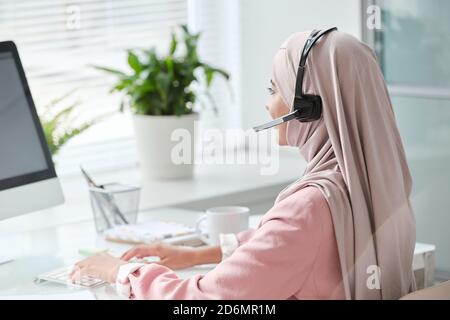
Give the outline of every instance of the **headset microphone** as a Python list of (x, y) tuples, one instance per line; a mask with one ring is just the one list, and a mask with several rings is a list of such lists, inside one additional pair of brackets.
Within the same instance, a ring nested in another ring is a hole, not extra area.
[(259, 126), (252, 128), (257, 132), (271, 128), (292, 120), (296, 119), (302, 122), (312, 122), (320, 119), (322, 112), (322, 100), (320, 96), (303, 94), (302, 90), (303, 80), (306, 62), (309, 53), (316, 42), (323, 36), (328, 33), (338, 29), (334, 27), (322, 31), (318, 30), (314, 30), (310, 35), (305, 43), (302, 51), (297, 74), (295, 89), (295, 95), (293, 105), (292, 112), (284, 116)]
[(257, 132), (265, 130), (279, 125), (285, 122), (287, 122), (297, 118), (298, 116), (298, 110), (295, 111), (290, 113), (282, 117), (276, 119), (265, 124), (257, 126), (253, 128), (255, 132)]

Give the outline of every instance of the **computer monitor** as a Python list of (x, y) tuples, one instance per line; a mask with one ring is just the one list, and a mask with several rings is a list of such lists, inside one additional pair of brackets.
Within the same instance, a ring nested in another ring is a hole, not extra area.
[(63, 203), (64, 199), (42, 128), (35, 107), (16, 46), (12, 41), (0, 42), (0, 220), (12, 217)]

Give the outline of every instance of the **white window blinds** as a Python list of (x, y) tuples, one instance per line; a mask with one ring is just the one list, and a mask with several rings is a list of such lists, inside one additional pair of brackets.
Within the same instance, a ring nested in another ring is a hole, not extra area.
[(189, 14), (189, 26), (191, 30), (203, 32), (199, 42), (199, 55), (207, 62), (217, 67), (223, 68), (229, 72), (231, 76), (229, 85), (219, 77), (214, 81), (211, 89), (211, 93), (214, 97), (219, 111), (218, 115), (212, 113), (211, 108), (202, 114), (204, 127), (235, 128), (240, 128), (240, 107), (241, 67), (240, 60), (241, 52), (240, 35), (241, 31), (239, 10), (240, 0), (188, 0)]
[(61, 0), (0, 0), (0, 39), (16, 41), (36, 100), (38, 100), (79, 87), (94, 89), (96, 93), (85, 92), (92, 104), (92, 97), (99, 98), (104, 90), (97, 90), (99, 86), (105, 86), (105, 77), (89, 65), (96, 64), (120, 67), (124, 65), (124, 50), (130, 48), (155, 46), (162, 46), (166, 43), (172, 27), (187, 22), (187, 11), (186, 0), (79, 0), (75, 1)]
[[(117, 110), (119, 103), (119, 96), (110, 94), (109, 89), (114, 79), (92, 67), (92, 65), (107, 66), (122, 69), (126, 68), (126, 49), (137, 48), (147, 48), (155, 46), (163, 52), (167, 50), (171, 32), (174, 27), (187, 23), (187, 0), (8, 0), (0, 0), (0, 41), (13, 40), (18, 47), (36, 104), (38, 108), (76, 88), (74, 99), (80, 102), (82, 111), (81, 119), (90, 118), (103, 113)], [(99, 141), (107, 142), (129, 136), (132, 132), (129, 121), (123, 116), (115, 116), (93, 128), (75, 140), (74, 145), (87, 143), (92, 144)], [(77, 158), (78, 150), (69, 150), (70, 159)], [(63, 159), (59, 164), (68, 163)], [(86, 150), (85, 145), (79, 150)]]

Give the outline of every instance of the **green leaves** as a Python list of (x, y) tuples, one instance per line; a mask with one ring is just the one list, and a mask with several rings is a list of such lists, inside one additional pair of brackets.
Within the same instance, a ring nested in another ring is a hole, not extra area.
[(206, 64), (202, 64), (201, 67), (202, 68), (206, 78), (207, 82), (207, 87), (209, 88), (211, 85), (215, 74), (219, 74), (225, 78), (227, 80), (229, 80), (229, 75), (223, 70), (216, 68), (210, 66)]
[(133, 51), (129, 50), (128, 53), (128, 63), (130, 67), (134, 70), (136, 74), (139, 74), (142, 70), (142, 66), (140, 62), (138, 57)]
[(177, 40), (175, 34), (176, 33), (172, 33), (171, 37), (171, 41), (169, 53), (170, 55), (174, 55), (175, 52), (177, 47)]
[[(125, 105), (129, 105), (135, 113), (146, 115), (181, 115), (193, 113), (192, 106), (199, 92), (194, 92), (192, 84), (199, 81), (194, 74), (201, 69), (206, 81), (206, 88), (210, 87), (216, 74), (223, 76), (227, 81), (230, 75), (225, 71), (206, 64), (199, 60), (197, 52), (197, 45), (201, 33), (191, 34), (184, 24), (181, 28), (181, 36), (179, 40), (174, 32), (172, 34), (168, 54), (160, 57), (154, 48), (146, 50), (128, 50), (127, 60), (132, 72), (131, 74), (105, 67), (96, 67), (97, 69), (115, 75), (118, 79), (111, 91), (119, 91), (124, 93), (124, 99), (120, 105), (120, 111), (123, 111)], [(211, 96), (209, 93), (206, 94), (215, 110), (217, 108)], [(181, 43), (184, 47), (183, 54), (176, 54)]]
[(114, 69), (106, 67), (96, 66), (92, 66), (95, 68), (102, 71), (116, 75), (121, 76), (125, 76), (125, 73), (121, 71)]
[(74, 125), (74, 113), (79, 105), (78, 101), (62, 107), (59, 105), (74, 92), (72, 91), (52, 101), (46, 106), (45, 106), (40, 118), (47, 144), (52, 155), (57, 154), (61, 148), (65, 144), (74, 137), (80, 134), (102, 119), (104, 117), (98, 117), (90, 121), (84, 122)]

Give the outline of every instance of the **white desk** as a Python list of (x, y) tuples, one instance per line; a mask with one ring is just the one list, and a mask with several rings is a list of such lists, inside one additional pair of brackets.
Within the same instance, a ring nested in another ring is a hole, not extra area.
[[(6, 256), (10, 255), (18, 257), (14, 262), (0, 266), (0, 294), (31, 294), (43, 292), (49, 293), (66, 289), (52, 284), (36, 286), (32, 281), (35, 275), (75, 262), (81, 258), (77, 253), (79, 248), (92, 247), (111, 247), (118, 252), (126, 250), (127, 246), (106, 243), (97, 237), (92, 222), (92, 211), (90, 207), (86, 183), (80, 175), (60, 179), (66, 199), (65, 205), (13, 218), (0, 222), (0, 252)], [(141, 179), (139, 168), (135, 167), (118, 170), (111, 172), (97, 173), (93, 175), (98, 183), (118, 182), (142, 186), (140, 207), (142, 211), (164, 207), (196, 207), (203, 210), (210, 206), (226, 204), (247, 205), (263, 201), (272, 202), (280, 190), (302, 174), (305, 163), (295, 149), (285, 149), (280, 151), (279, 164), (279, 171), (276, 175), (264, 176), (260, 174), (262, 165), (196, 165), (194, 179), (165, 181), (146, 181)], [(162, 208), (161, 210), (140, 214), (139, 220), (144, 221), (153, 217), (161, 217), (180, 222), (192, 222), (199, 214), (180, 210), (172, 211)], [(184, 277), (209, 270), (202, 267), (197, 267), (191, 270), (180, 271), (179, 276)], [(99, 298), (105, 297), (105, 293), (97, 292)], [(115, 296), (106, 294), (110, 298)]]
[[(89, 203), (87, 187), (81, 176), (61, 179), (67, 202), (62, 206), (6, 220), (0, 222), (0, 252), (5, 255), (12, 255), (18, 257), (14, 262), (0, 266), (0, 295), (17, 294), (51, 293), (68, 290), (63, 286), (51, 284), (35, 285), (32, 280), (35, 275), (72, 263), (82, 258), (77, 253), (80, 248), (98, 247), (111, 248), (118, 252), (126, 250), (129, 246), (109, 243), (97, 237), (92, 220), (92, 213)], [(226, 204), (249, 205), (265, 201), (270, 204), (281, 189), (301, 175), (305, 164), (296, 151), (282, 150), (280, 154), (278, 174), (271, 176), (261, 176), (259, 165), (207, 165), (197, 166), (195, 178), (190, 180), (172, 181), (141, 181), (138, 168), (130, 168), (107, 173), (94, 174), (100, 184), (114, 181), (143, 186), (140, 209), (148, 212), (140, 213), (139, 222), (154, 218), (178, 221), (189, 224), (195, 220), (200, 212), (177, 209), (156, 209), (163, 207), (177, 207), (205, 209), (210, 206)], [(414, 268), (426, 268), (426, 284), (432, 279), (433, 256), (434, 246), (417, 244)], [(206, 273), (212, 266), (199, 266), (188, 270), (178, 271), (179, 277), (188, 277), (194, 274)], [(114, 292), (109, 286), (95, 291), (98, 298), (117, 298)], [(251, 216), (251, 224), (255, 225), (259, 217)], [(264, 214), (264, 210), (254, 210), (253, 213)]]
[[(138, 168), (134, 167), (118, 170), (112, 172), (96, 173), (92, 175), (98, 183), (119, 182), (138, 186), (142, 186), (140, 206), (142, 211), (162, 207), (179, 207), (200, 210), (204, 210), (211, 206), (224, 205), (245, 205), (250, 207), (254, 204), (265, 202), (270, 204), (284, 187), (302, 175), (305, 167), (305, 162), (295, 149), (284, 149), (280, 151), (279, 164), (279, 171), (276, 175), (262, 176), (260, 172), (262, 165), (210, 165), (204, 164), (195, 166), (195, 174), (194, 179), (158, 181), (147, 181), (142, 179)], [(66, 199), (65, 204), (61, 206), (6, 220), (0, 222), (0, 234), (7, 234), (13, 232), (21, 231), (88, 220), (92, 218), (92, 212), (90, 207), (86, 182), (81, 175), (70, 177), (62, 178), (61, 182)], [(265, 213), (264, 208), (253, 213)]]
[[(14, 261), (0, 266), (0, 300), (2, 295), (20, 295), (51, 294), (71, 291), (63, 285), (48, 283), (35, 284), (33, 280), (36, 275), (64, 266), (69, 265), (83, 258), (78, 253), (79, 248), (106, 248), (111, 249), (119, 255), (131, 246), (106, 241), (97, 235), (92, 221), (84, 221), (70, 224), (33, 230), (23, 233), (10, 234), (6, 236), (0, 236), (0, 241), (2, 248), (2, 252), (9, 252), (17, 257)], [(180, 222), (191, 226), (202, 212), (171, 208), (164, 208), (140, 213), (139, 221), (143, 222), (152, 219)], [(190, 277), (196, 274), (204, 274), (212, 269), (215, 265), (205, 265), (177, 271), (178, 275), (182, 278)], [(98, 299), (118, 299), (113, 287), (108, 285), (92, 290)], [(250, 226), (255, 227), (261, 216), (251, 216), (250, 221)]]
[[(13, 254), (18, 258), (12, 262), (0, 266), (0, 300), (2, 295), (49, 294), (71, 292), (68, 288), (62, 285), (50, 283), (34, 284), (34, 276), (50, 270), (71, 264), (83, 258), (78, 253), (79, 248), (104, 248), (112, 249), (115, 253), (120, 254), (129, 248), (129, 245), (107, 242), (96, 234), (94, 224), (90, 219), (86, 221), (39, 229), (0, 236), (0, 246), (3, 252)], [(191, 226), (202, 212), (171, 208), (163, 208), (140, 213), (139, 221), (143, 222), (152, 219), (158, 219), (183, 223)], [(416, 247), (413, 265), (415, 270), (424, 268), (427, 275), (433, 272), (424, 260), (430, 258), (434, 251), (434, 246), (426, 245), (417, 243)], [(176, 271), (179, 277), (185, 278), (198, 274), (205, 274), (215, 266), (213, 265), (204, 265)], [(92, 290), (98, 299), (119, 299), (114, 290), (113, 286), (108, 285)], [(252, 215), (250, 219), (250, 227), (255, 227), (261, 218), (261, 215)]]

